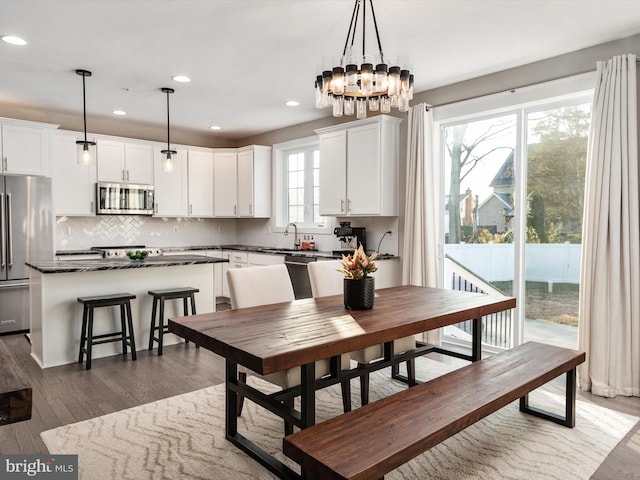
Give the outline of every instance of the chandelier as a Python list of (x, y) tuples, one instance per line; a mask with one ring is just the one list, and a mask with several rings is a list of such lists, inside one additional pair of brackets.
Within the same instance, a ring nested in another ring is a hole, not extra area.
[[(413, 97), (413, 89), (414, 77), (409, 70), (407, 65), (402, 66), (400, 60), (389, 66), (383, 52), (372, 0), (355, 0), (352, 16), (343, 51), (339, 61), (331, 62), (324, 62), (321, 75), (317, 75), (315, 85), (316, 108), (332, 107), (334, 117), (356, 114), (358, 119), (366, 118), (368, 110), (373, 112), (390, 113), (392, 107), (404, 112), (409, 111), (409, 102)], [(379, 52), (374, 55), (366, 55), (366, 25), (367, 3), (369, 3)], [(355, 40), (360, 13), (362, 17), (362, 52), (357, 51)]]

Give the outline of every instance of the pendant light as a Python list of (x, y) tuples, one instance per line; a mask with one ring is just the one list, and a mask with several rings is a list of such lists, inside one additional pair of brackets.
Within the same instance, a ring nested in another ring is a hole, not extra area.
[(166, 172), (170, 172), (174, 171), (175, 166), (175, 162), (172, 156), (177, 154), (177, 151), (170, 148), (170, 119), (169, 98), (169, 94), (174, 93), (174, 89), (164, 87), (166, 88), (160, 88), (162, 92), (166, 93), (167, 97), (167, 149), (161, 151), (162, 154), (165, 155), (165, 159), (163, 161), (163, 170)]
[(85, 77), (93, 75), (91, 71), (80, 69), (74, 70), (77, 75), (82, 76), (83, 92), (83, 116), (84, 140), (76, 141), (78, 152), (77, 160), (79, 165), (91, 166), (95, 165), (95, 151), (96, 143), (87, 140), (86, 115), (86, 102), (85, 81)]

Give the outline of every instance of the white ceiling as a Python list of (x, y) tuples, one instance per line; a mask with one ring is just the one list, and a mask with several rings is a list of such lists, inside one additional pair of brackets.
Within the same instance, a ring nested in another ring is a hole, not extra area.
[[(87, 81), (87, 107), (89, 130), (92, 116), (109, 116), (114, 108), (128, 111), (126, 118), (111, 116), (112, 121), (166, 125), (166, 98), (160, 87), (176, 88), (171, 98), (171, 125), (204, 132), (213, 124), (222, 125), (223, 131), (209, 134), (232, 139), (241, 138), (330, 115), (330, 111), (314, 109), (313, 81), (324, 56), (341, 54), (355, 0), (0, 0), (0, 35), (20, 35), (30, 43), (22, 48), (0, 42), (0, 103), (82, 114), (82, 79), (73, 72), (80, 67), (94, 72)], [(384, 52), (389, 57), (409, 54), (418, 92), (640, 33), (640, 0), (374, 0), (374, 4)], [(188, 84), (175, 83), (170, 76), (185, 73), (193, 80)], [(368, 34), (367, 51), (374, 54), (374, 37)], [(300, 107), (285, 107), (284, 101), (298, 99)]]

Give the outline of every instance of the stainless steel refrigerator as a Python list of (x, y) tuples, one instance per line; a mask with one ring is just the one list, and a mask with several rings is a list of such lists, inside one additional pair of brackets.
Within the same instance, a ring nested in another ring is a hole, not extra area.
[(44, 261), (53, 259), (53, 247), (54, 217), (52, 209), (51, 178), (30, 176), (0, 176), (0, 334), (23, 331), (27, 331), (29, 327), (29, 269), (25, 266), (25, 261)]

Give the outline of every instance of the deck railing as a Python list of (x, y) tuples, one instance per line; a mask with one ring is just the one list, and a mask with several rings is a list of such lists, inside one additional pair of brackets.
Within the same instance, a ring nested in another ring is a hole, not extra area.
[[(445, 255), (445, 288), (450, 288), (454, 290), (482, 293), (498, 296), (505, 296), (505, 294), (494, 286), (487, 282), (455, 260)], [(507, 349), (512, 347), (512, 324), (514, 316), (513, 309), (485, 316), (482, 318), (482, 342), (487, 345), (502, 349)], [(472, 321), (466, 321), (455, 325), (454, 327), (470, 335), (472, 331)]]

